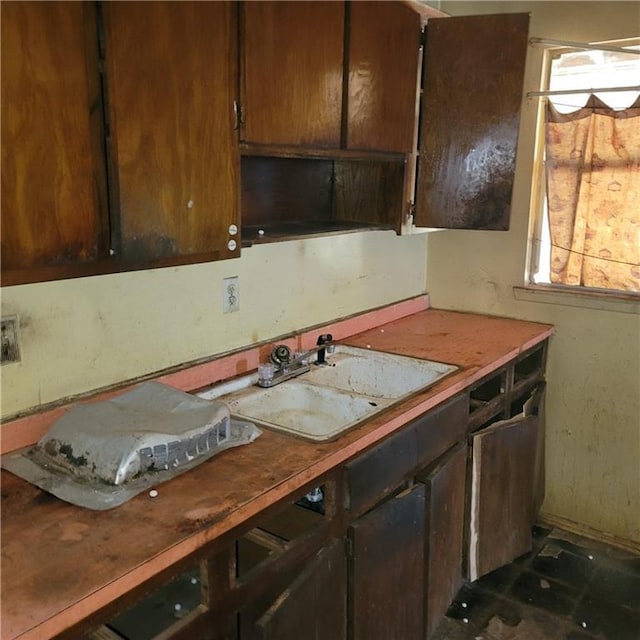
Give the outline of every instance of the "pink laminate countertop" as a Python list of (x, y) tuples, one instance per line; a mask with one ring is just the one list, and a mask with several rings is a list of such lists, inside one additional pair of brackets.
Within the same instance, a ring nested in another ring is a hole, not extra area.
[(144, 492), (115, 510), (96, 512), (69, 505), (2, 470), (2, 580), (1, 587), (2, 639), (43, 639), (56, 635), (220, 536), (229, 532), (277, 501), (298, 490), (499, 367), (553, 334), (552, 326), (516, 320), (427, 309), (349, 337), (345, 343), (455, 364), (461, 369), (425, 391), (363, 423), (330, 443), (314, 444), (264, 429), (263, 435), (250, 445), (227, 450), (175, 479), (158, 486), (158, 497), (152, 498)]

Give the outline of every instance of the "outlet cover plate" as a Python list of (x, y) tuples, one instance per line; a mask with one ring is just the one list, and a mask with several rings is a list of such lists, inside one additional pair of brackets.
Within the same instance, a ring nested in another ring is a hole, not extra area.
[(17, 316), (7, 316), (1, 318), (0, 322), (1, 338), (1, 344), (0, 363), (3, 365), (20, 361), (20, 354), (18, 328), (19, 325)]
[(223, 279), (223, 313), (230, 313), (239, 311), (240, 305), (239, 278), (237, 275)]

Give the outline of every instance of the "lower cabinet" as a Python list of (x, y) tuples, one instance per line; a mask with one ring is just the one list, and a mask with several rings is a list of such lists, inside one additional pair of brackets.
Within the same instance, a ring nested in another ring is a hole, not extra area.
[(409, 487), (378, 505), (352, 523), (349, 528), (349, 609), (350, 639), (361, 640), (396, 638), (407, 640), (428, 638), (434, 632), (463, 582), (463, 545), (467, 459), (467, 444), (463, 441), (408, 480)]
[(286, 588), (275, 599), (270, 607), (256, 620), (240, 626), (240, 637), (254, 640), (299, 640), (306, 638), (317, 640), (346, 640), (346, 564), (345, 547), (342, 540), (336, 540), (320, 550)]
[[(201, 562), (201, 601), (195, 599), (188, 614), (157, 636), (165, 640), (389, 640), (426, 640), (432, 635), (465, 580), (473, 581), (531, 549), (531, 529), (544, 494), (544, 367), (547, 347), (545, 342), (524, 353), (453, 398), (422, 415), (342, 466), (319, 478), (324, 499), (318, 503), (311, 486), (266, 510), (232, 539), (218, 542), (191, 560)], [(124, 622), (141, 619), (130, 609)], [(128, 640), (139, 640), (148, 636), (127, 633)], [(124, 632), (126, 624), (112, 628)], [(191, 574), (189, 584), (198, 582)]]
[(418, 418), (348, 464), (346, 468), (349, 554), (349, 637), (358, 640), (400, 638), (404, 640), (423, 639), (435, 629), (461, 584), (467, 455), (468, 397), (461, 394)]
[(349, 583), (349, 620), (351, 631), (349, 637), (358, 640), (401, 638), (405, 640), (421, 640), (423, 636), (423, 605), (425, 526), (425, 486), (418, 484), (389, 499), (359, 518), (349, 526), (348, 537), (350, 544)]
[(532, 545), (532, 536), (534, 485), (534, 465), (538, 434), (536, 416), (529, 416), (497, 423), (472, 436), (471, 492), (470, 499), (468, 561), (467, 573), (469, 580), (473, 581), (529, 551)]
[(425, 637), (429, 638), (436, 628), (462, 585), (463, 579), (463, 547), (467, 458), (467, 443), (461, 443), (430, 468), (418, 475), (418, 480), (425, 485), (425, 552), (424, 603)]
[(470, 453), (467, 484), (466, 567), (466, 579), (473, 581), (530, 551), (532, 546), (532, 528), (544, 498), (545, 467), (544, 462), (545, 430), (544, 407), (545, 388), (544, 373), (547, 343), (544, 342), (523, 354), (470, 389), (469, 449)]
[[(224, 581), (229, 593), (211, 594), (214, 602), (212, 609), (219, 613), (220, 620), (214, 615), (212, 619), (216, 639), (243, 640), (296, 640), (307, 637), (319, 640), (346, 640), (346, 584), (347, 562), (344, 539), (333, 535), (331, 528), (332, 518), (326, 514), (326, 510), (335, 511), (335, 484), (330, 479), (319, 491), (326, 490), (329, 494), (322, 501), (311, 503), (303, 496), (257, 521), (255, 526), (237, 541), (235, 551), (226, 564), (222, 564), (214, 585)], [(229, 615), (237, 601), (237, 616)], [(226, 628), (219, 624), (228, 617)]]

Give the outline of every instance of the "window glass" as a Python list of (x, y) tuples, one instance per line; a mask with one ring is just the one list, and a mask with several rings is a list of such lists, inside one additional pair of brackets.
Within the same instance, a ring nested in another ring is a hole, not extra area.
[[(552, 58), (549, 91), (614, 87), (630, 87), (640, 85), (640, 55), (602, 51), (589, 50), (557, 54)], [(598, 92), (594, 94), (613, 109), (623, 109), (632, 105), (639, 95), (639, 91), (623, 91), (619, 92)], [(583, 107), (588, 99), (590, 93), (578, 93), (580, 94), (552, 96), (548, 98), (559, 111), (566, 113)], [(640, 50), (640, 45), (635, 45), (627, 48)]]

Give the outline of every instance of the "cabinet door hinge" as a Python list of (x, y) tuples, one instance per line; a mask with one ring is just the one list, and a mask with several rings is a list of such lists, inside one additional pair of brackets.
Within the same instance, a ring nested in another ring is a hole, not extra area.
[(426, 45), (427, 29), (426, 24), (421, 30), (419, 40), (419, 47), (423, 49)]
[(347, 535), (344, 540), (345, 540), (345, 554), (347, 558), (353, 558), (353, 542), (351, 538)]

